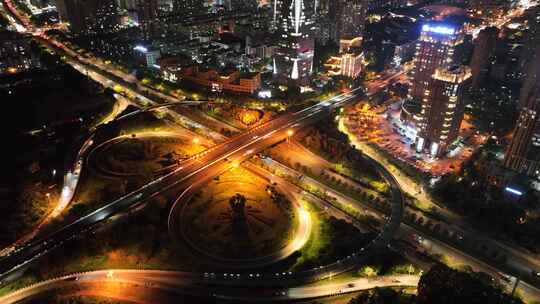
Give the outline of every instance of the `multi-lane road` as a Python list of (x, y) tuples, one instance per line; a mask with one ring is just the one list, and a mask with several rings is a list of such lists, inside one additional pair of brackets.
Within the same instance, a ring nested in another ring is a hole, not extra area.
[(419, 277), (415, 275), (396, 275), (373, 278), (358, 278), (337, 282), (329, 281), (324, 284), (289, 288), (283, 287), (269, 287), (233, 288), (229, 287), (225, 289), (215, 285), (226, 284), (228, 280), (213, 277), (209, 274), (205, 276), (197, 276), (192, 273), (176, 271), (130, 270), (111, 269), (74, 274), (64, 276), (44, 281), (19, 290), (1, 298), (2, 303), (10, 304), (38, 297), (44, 294), (54, 292), (72, 292), (95, 296), (100, 296), (112, 299), (127, 300), (139, 303), (177, 303), (179, 295), (189, 295), (203, 297), (209, 297), (219, 300), (258, 302), (265, 302), (303, 300), (356, 292), (377, 287), (393, 286), (398, 287), (415, 287), (418, 283)]

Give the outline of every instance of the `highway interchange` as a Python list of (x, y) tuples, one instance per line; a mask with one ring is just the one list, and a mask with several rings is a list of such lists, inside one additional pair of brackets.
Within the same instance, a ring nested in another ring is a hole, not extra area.
[[(82, 231), (86, 231), (120, 211), (138, 204), (181, 183), (188, 185), (206, 180), (225, 170), (231, 166), (237, 164), (250, 155), (286, 138), (288, 132), (312, 122), (335, 109), (356, 98), (358, 89), (349, 93), (334, 97), (329, 100), (297, 112), (284, 115), (226, 141), (182, 163), (178, 169), (115, 201), (105, 206), (69, 225), (45, 239), (34, 242), (16, 250), (5, 258), (0, 261), (3, 277), (7, 277), (11, 273), (21, 270), (40, 257), (78, 235)], [(330, 271), (331, 275), (352, 267), (339, 261), (336, 266), (336, 271)], [(275, 274), (272, 278), (282, 285), (284, 280), (279, 274)], [(320, 278), (325, 276), (325, 271), (317, 269), (311, 272), (318, 273)], [(309, 273), (309, 280), (313, 280), (313, 273)], [(397, 225), (393, 222), (392, 229)]]
[[(117, 200), (74, 222), (46, 238), (32, 242), (15, 250), (5, 258), (0, 260), (1, 279), (8, 279), (10, 275), (21, 271), (47, 253), (59, 247), (64, 243), (78, 236), (81, 232), (88, 231), (111, 216), (123, 210), (134, 207), (174, 187), (182, 187), (187, 188), (191, 185), (201, 183), (241, 162), (254, 153), (285, 139), (289, 130), (296, 130), (319, 119), (333, 110), (359, 97), (354, 90), (353, 92), (334, 97), (329, 100), (300, 111), (286, 114), (271, 121), (225, 141), (208, 150), (185, 161), (174, 171)], [(250, 279), (223, 278), (224, 284), (232, 283), (236, 285), (249, 284), (254, 281)], [(90, 62), (81, 62), (75, 57), (71, 57), (72, 64), (77, 63), (104, 72), (98, 64), (94, 65)], [(135, 95), (148, 99), (150, 89), (144, 88), (144, 95), (140, 92), (141, 86), (136, 84)], [(264, 284), (273, 280), (279, 282), (279, 286), (284, 284), (282, 274), (277, 279), (274, 273), (274, 277), (264, 277)], [(310, 280), (324, 278), (324, 271), (317, 271), (316, 279), (313, 273), (308, 274)], [(394, 180), (393, 176), (385, 170), (387, 174), (386, 179)], [(112, 82), (119, 82), (120, 75), (116, 75)], [(158, 96), (162, 100), (169, 100), (170, 96)], [(303, 281), (305, 277), (299, 280), (295, 277), (295, 283)], [(164, 94), (157, 92), (150, 92), (150, 94)], [(130, 82), (123, 82), (124, 87)], [(198, 277), (203, 274), (192, 274)], [(393, 191), (400, 191), (397, 187)]]

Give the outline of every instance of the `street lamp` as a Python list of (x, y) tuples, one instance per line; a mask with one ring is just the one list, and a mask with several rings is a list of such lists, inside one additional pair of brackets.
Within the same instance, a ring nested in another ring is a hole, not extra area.
[(287, 143), (291, 142), (290, 141), (290, 139), (294, 134), (293, 130), (288, 130), (287, 133)]

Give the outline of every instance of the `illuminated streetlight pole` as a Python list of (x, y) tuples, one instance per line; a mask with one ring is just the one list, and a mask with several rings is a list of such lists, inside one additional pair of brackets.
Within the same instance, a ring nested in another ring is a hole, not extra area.
[(288, 130), (287, 133), (287, 143), (290, 143), (290, 139), (294, 134), (293, 130)]

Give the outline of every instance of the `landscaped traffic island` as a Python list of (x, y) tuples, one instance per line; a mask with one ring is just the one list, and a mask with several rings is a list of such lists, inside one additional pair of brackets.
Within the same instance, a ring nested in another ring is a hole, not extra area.
[(214, 179), (193, 196), (191, 200), (186, 204), (181, 213), (181, 223), (182, 235), (189, 244), (196, 249), (214, 258), (235, 260), (248, 259), (255, 259), (273, 254), (283, 249), (294, 236), (296, 226), (294, 207), (288, 199), (266, 180), (243, 168), (235, 168)]

